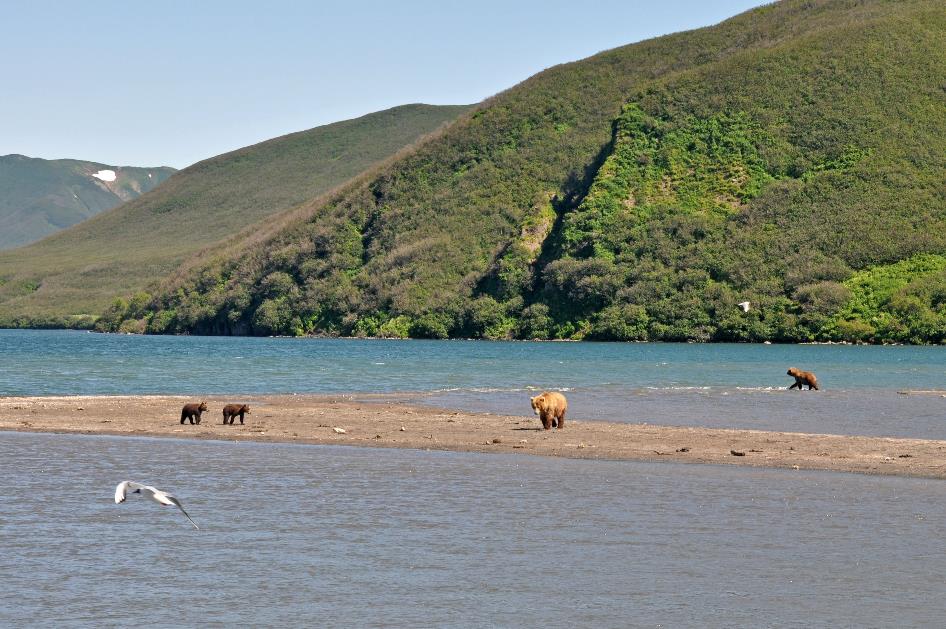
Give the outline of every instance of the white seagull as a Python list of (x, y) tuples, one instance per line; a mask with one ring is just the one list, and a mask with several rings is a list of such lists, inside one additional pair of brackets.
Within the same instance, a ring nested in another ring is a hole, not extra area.
[(120, 503), (124, 502), (129, 491), (132, 493), (149, 494), (152, 499), (161, 504), (167, 506), (173, 505), (178, 507), (198, 531), (199, 527), (190, 517), (184, 509), (179, 499), (172, 495), (164, 491), (132, 481), (123, 481), (116, 486), (115, 495), (115, 502)]
[(751, 304), (749, 301), (744, 301), (739, 303), (738, 302), (737, 306), (742, 309), (743, 312), (747, 312), (750, 310)]

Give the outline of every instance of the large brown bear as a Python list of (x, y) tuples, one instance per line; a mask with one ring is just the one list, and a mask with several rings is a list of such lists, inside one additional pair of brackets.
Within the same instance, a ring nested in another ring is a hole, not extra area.
[(555, 424), (558, 430), (564, 427), (565, 416), (567, 409), (567, 400), (562, 394), (555, 392), (545, 392), (537, 396), (530, 398), (532, 407), (536, 415), (540, 417), (544, 429), (548, 430)]
[(250, 409), (248, 405), (232, 404), (228, 404), (223, 409), (223, 423), (228, 425), (228, 418), (229, 420), (229, 424), (232, 425), (236, 416), (238, 415), (240, 419), (240, 423), (244, 424), (244, 414), (250, 414)]
[(794, 377), (795, 383), (789, 387), (789, 390), (796, 388), (802, 390), (804, 385), (808, 385), (809, 390), (819, 390), (816, 376), (811, 372), (803, 371), (793, 367), (787, 370), (787, 375)]
[(184, 425), (185, 418), (189, 420), (191, 425), (200, 423), (202, 413), (207, 411), (207, 404), (203, 401), (198, 404), (190, 403), (192, 404), (185, 404), (182, 409), (180, 423)]

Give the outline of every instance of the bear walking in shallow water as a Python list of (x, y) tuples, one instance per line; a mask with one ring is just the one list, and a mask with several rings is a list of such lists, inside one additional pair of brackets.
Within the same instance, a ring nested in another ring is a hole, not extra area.
[(548, 430), (554, 425), (559, 429), (564, 428), (565, 415), (567, 408), (567, 400), (562, 394), (555, 392), (545, 392), (540, 395), (530, 398), (532, 407), (536, 415), (540, 417), (544, 429)]
[(795, 383), (789, 387), (789, 390), (796, 388), (802, 390), (804, 385), (808, 386), (809, 390), (819, 390), (816, 376), (811, 372), (803, 371), (793, 367), (788, 369), (787, 374), (795, 378)]
[(184, 424), (186, 418), (189, 420), (191, 425), (200, 423), (202, 413), (207, 411), (207, 404), (203, 401), (198, 404), (193, 403), (184, 405), (181, 414), (180, 424)]
[(240, 423), (244, 425), (244, 414), (249, 414), (250, 410), (248, 405), (232, 404), (228, 404), (223, 409), (223, 424), (228, 424), (232, 425), (236, 416), (238, 415), (240, 419)]

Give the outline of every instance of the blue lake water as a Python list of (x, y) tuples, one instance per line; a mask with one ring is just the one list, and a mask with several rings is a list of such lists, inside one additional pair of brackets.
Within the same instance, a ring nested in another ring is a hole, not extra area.
[[(530, 415), (528, 397), (548, 388), (566, 392), (572, 418), (827, 433), (901, 436), (946, 439), (946, 398), (939, 394), (900, 395), (903, 390), (946, 390), (946, 347), (707, 344), (652, 344), (316, 339), (104, 335), (79, 332), (0, 330), (0, 395), (115, 394), (163, 393), (200, 394), (325, 393), (396, 393), (411, 401), (467, 410)], [(786, 391), (792, 380), (784, 373), (790, 365), (816, 372), (823, 389), (818, 392)]]
[[(0, 433), (0, 476), (4, 481), (0, 528), (0, 626), (90, 626), (617, 627), (865, 627), (941, 626), (946, 612), (946, 483), (933, 480), (719, 466), (587, 461), (520, 456), (16, 433)], [(115, 484), (128, 478), (174, 491), (203, 530), (196, 531), (177, 511), (134, 496), (119, 506), (112, 499)]]

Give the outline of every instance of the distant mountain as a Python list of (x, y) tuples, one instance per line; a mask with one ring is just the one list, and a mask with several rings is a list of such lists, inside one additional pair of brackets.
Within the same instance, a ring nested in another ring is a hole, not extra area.
[(102, 328), (177, 333), (523, 338), (689, 341), (844, 341), (945, 343), (946, 335), (946, 16), (942, 0), (783, 0), (747, 12), (713, 27), (648, 40), (547, 70), (486, 101), (434, 138), (330, 195), (312, 201), (288, 220), (226, 250), (215, 251), (165, 280), (152, 297), (117, 303), (101, 320)]
[(116, 295), (131, 293), (170, 273), (184, 260), (202, 249), (227, 250), (229, 243), (215, 244), (268, 218), (329, 191), (394, 154), (470, 109), (466, 106), (434, 106), (413, 103), (277, 138), (202, 161), (177, 173), (156, 190), (34, 244), (9, 252), (0, 252), (0, 326), (82, 326), (93, 320)]
[(154, 188), (174, 173), (175, 169), (167, 167), (145, 168), (109, 165), (77, 160), (48, 160), (13, 154), (0, 157), (0, 249), (12, 248), (29, 243), (85, 220), (99, 213), (136, 198)]

